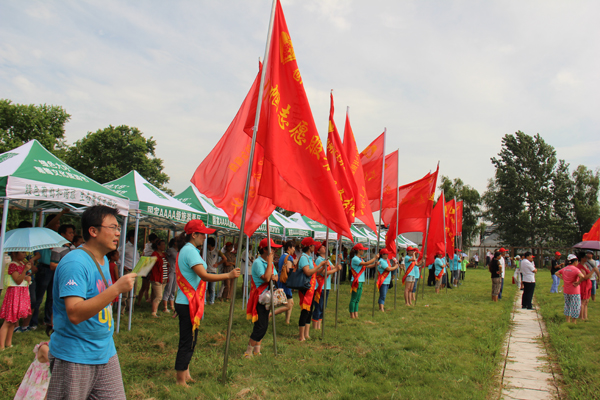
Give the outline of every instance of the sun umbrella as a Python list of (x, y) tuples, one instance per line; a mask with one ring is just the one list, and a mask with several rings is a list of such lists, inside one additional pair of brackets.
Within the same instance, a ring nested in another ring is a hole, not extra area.
[(583, 242), (578, 243), (573, 246), (573, 248), (583, 249), (590, 250), (600, 250), (600, 242), (598, 241), (581, 241)]
[(69, 241), (51, 229), (40, 227), (34, 227), (32, 228), (24, 228), (12, 230), (6, 233), (6, 237), (4, 241), (4, 252), (11, 252), (24, 251), (29, 252), (39, 250), (59, 247), (65, 244), (69, 243)]

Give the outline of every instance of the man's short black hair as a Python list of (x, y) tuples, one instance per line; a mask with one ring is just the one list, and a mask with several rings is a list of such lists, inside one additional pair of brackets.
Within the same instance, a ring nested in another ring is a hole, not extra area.
[(111, 215), (117, 217), (118, 213), (117, 209), (102, 205), (98, 205), (90, 207), (83, 213), (81, 219), (83, 239), (87, 242), (90, 238), (89, 228), (93, 227), (99, 227), (102, 225), (103, 221), (106, 216)]
[(46, 214), (45, 225), (45, 226), (49, 226), (47, 225), (58, 215), (56, 214), (48, 214), (47, 216)]
[(76, 228), (74, 225), (70, 224), (62, 224), (58, 229), (57, 233), (61, 235), (65, 234), (69, 228), (73, 229), (74, 232)]
[(158, 237), (155, 233), (151, 233), (149, 236), (149, 241), (152, 242), (159, 238)]
[(207, 240), (207, 245), (214, 247), (216, 243), (214, 237), (209, 237)]
[(131, 239), (135, 237), (135, 229), (132, 229), (128, 231), (127, 236), (127, 240)]
[(20, 222), (17, 228), (28, 228), (33, 227), (33, 224), (29, 221), (25, 221), (25, 220)]

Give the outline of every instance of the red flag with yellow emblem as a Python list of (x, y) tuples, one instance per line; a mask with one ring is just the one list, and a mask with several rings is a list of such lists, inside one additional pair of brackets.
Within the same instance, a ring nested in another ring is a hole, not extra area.
[(457, 231), (456, 235), (458, 236), (462, 236), (463, 215), (463, 207), (464, 203), (463, 200), (456, 202), (456, 211), (457, 227)]
[(357, 147), (355, 139), (350, 123), (348, 113), (347, 113), (345, 122), (343, 147), (346, 158), (349, 162), (351, 172), (356, 185), (355, 200), (355, 204), (356, 208), (355, 213), (356, 217), (368, 226), (372, 231), (376, 232), (377, 228), (370, 207), (366, 190), (364, 174), (360, 156)]
[[(382, 163), (384, 160), (385, 131), (360, 153), (360, 156), (364, 174), (366, 193), (369, 200), (379, 200), (381, 192), (382, 168)], [(371, 212), (379, 211), (379, 207), (374, 209), (371, 204)]]
[(594, 224), (590, 230), (590, 231), (584, 234), (582, 240), (583, 241), (600, 241), (600, 219), (598, 219)]
[(382, 216), (382, 220), (384, 224), (390, 226), (391, 220), (395, 213), (397, 202), (397, 198), (396, 191), (398, 187), (398, 151), (396, 150), (385, 157), (384, 175), (383, 200), (381, 207), (379, 199), (373, 200), (370, 202), (372, 210), (381, 210)]
[(445, 226), (446, 236), (446, 246), (447, 252), (452, 258), (454, 255), (455, 244), (456, 228), (456, 207), (455, 200), (453, 199), (445, 204), (445, 216), (446, 222)]
[[(322, 144), (317, 131), (298, 67), (292, 43), (280, 2), (277, 1), (268, 58), (265, 63), (265, 77), (263, 85), (264, 92), (261, 101), (260, 121), (257, 131), (257, 143), (261, 145), (264, 151), (262, 172), (258, 178), (260, 182), (257, 194), (271, 199), (272, 203), (289, 211), (298, 212), (325, 225), (346, 237), (352, 237), (349, 224), (341, 202), (331, 200), (339, 197)], [(251, 112), (246, 121), (245, 131), (250, 137), (253, 133), (255, 115)]]
[(434, 263), (436, 253), (446, 254), (446, 248), (444, 238), (445, 234), (444, 229), (444, 213), (445, 201), (443, 191), (433, 209), (430, 220), (429, 229), (427, 240), (426, 266)]

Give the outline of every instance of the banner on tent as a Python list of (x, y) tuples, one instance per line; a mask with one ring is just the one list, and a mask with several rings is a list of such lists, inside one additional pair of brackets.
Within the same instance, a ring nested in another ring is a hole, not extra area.
[(218, 216), (210, 215), (209, 216), (208, 221), (208, 225), (221, 228), (225, 228), (235, 230), (239, 230), (239, 228), (227, 218)]
[(191, 220), (196, 219), (200, 219), (207, 223), (206, 216), (199, 213), (194, 213), (173, 209), (166, 207), (160, 207), (156, 205), (146, 205), (139, 207), (141, 211), (147, 214), (165, 218), (181, 222), (186, 223)]

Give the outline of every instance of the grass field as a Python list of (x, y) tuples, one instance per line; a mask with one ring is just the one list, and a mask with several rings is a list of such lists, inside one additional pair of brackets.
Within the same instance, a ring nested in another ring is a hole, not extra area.
[[(187, 390), (175, 385), (174, 363), (178, 340), (178, 321), (162, 313), (160, 319), (150, 318), (149, 304), (145, 304), (134, 313), (133, 329), (128, 333), (125, 319), (120, 333), (115, 337), (128, 399), (225, 399), (234, 398), (257, 399), (296, 399), (317, 398), (352, 399), (488, 399), (497, 391), (499, 365), (504, 337), (509, 327), (514, 291), (514, 285), (505, 286), (505, 300), (495, 304), (490, 301), (491, 280), (487, 270), (468, 270), (464, 286), (435, 295), (433, 287), (426, 287), (424, 300), (419, 297), (416, 307), (408, 308), (403, 305), (401, 285), (398, 289), (398, 307), (393, 311), (393, 289), (388, 293), (386, 314), (378, 313), (371, 317), (373, 290), (371, 285), (364, 290), (359, 310), (360, 320), (350, 320), (347, 311), (349, 300), (349, 284), (341, 285), (338, 327), (334, 329), (335, 292), (331, 293), (325, 321), (325, 340), (321, 340), (320, 332), (311, 329), (311, 339), (303, 343), (297, 343), (299, 309), (295, 306), (290, 326), (285, 325), (283, 314), (277, 317), (278, 357), (274, 358), (271, 328), (263, 341), (262, 356), (247, 360), (242, 357), (252, 328), (240, 306), (241, 296), (239, 289), (233, 328), (227, 385), (220, 384), (229, 304), (221, 303), (207, 307), (190, 371), (196, 382)], [(33, 357), (32, 348), (46, 336), (39, 331), (15, 334), (13, 348), (0, 353), (0, 398), (12, 398)], [(589, 327), (584, 324), (568, 331), (575, 332)], [(587, 374), (590, 380), (597, 375)]]
[(544, 270), (537, 274), (535, 295), (540, 305), (541, 313), (545, 321), (549, 336), (549, 341), (553, 349), (553, 359), (559, 366), (563, 375), (564, 387), (569, 399), (600, 399), (600, 383), (598, 379), (600, 372), (600, 347), (597, 336), (600, 329), (600, 297), (595, 302), (591, 301), (588, 307), (588, 313), (589, 321), (567, 324), (563, 313), (564, 305), (564, 299), (562, 293), (554, 294), (550, 293), (551, 281), (550, 271)]

